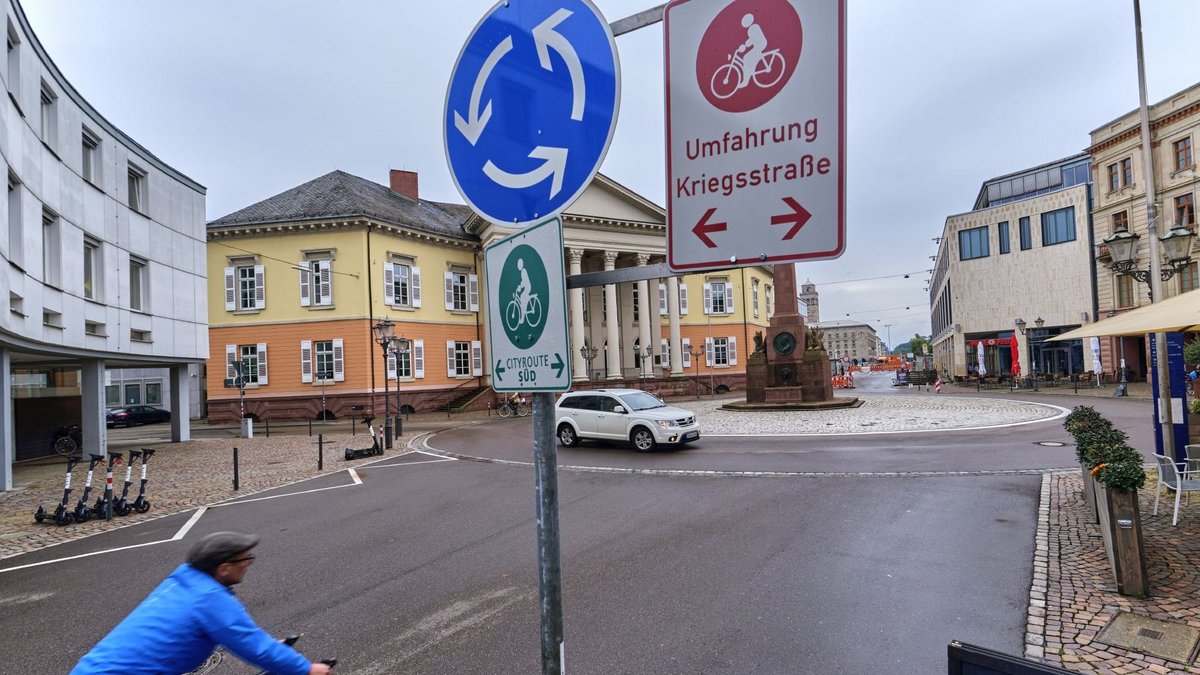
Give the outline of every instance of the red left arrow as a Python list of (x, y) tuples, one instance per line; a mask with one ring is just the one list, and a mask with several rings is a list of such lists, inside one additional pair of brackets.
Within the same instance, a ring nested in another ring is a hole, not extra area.
[(782, 238), (784, 240), (790, 240), (798, 233), (803, 226), (811, 217), (811, 213), (809, 212), (793, 198), (784, 196), (783, 201), (793, 212), (772, 216), (770, 224), (775, 225), (791, 223), (792, 227), (789, 230)]
[(708, 223), (708, 220), (716, 213), (717, 208), (709, 208), (691, 231), (709, 248), (716, 248), (717, 244), (710, 239), (707, 235), (717, 232), (725, 231), (727, 228), (727, 223), (723, 222)]

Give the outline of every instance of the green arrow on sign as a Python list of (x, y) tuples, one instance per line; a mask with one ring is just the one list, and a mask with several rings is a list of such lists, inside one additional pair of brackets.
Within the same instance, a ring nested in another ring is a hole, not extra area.
[(561, 354), (555, 353), (556, 362), (550, 365), (556, 372), (556, 377), (561, 377), (562, 372), (565, 366), (565, 364), (562, 359)]
[(502, 381), (502, 374), (507, 370), (501, 366), (501, 361), (497, 360), (495, 371), (496, 376), (498, 380)]

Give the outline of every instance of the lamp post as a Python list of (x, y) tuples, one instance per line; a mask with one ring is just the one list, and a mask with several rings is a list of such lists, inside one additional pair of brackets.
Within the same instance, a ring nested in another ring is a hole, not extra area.
[(397, 438), (403, 434), (400, 398), (399, 381), (400, 364), (405, 362), (408, 371), (411, 373), (412, 365), (409, 357), (411, 344), (410, 340), (404, 337), (392, 337), (391, 342), (392, 351), (396, 355), (397, 363), (397, 414), (395, 418), (395, 434)]
[(383, 412), (384, 420), (384, 448), (389, 449), (393, 448), (392, 426), (389, 414), (388, 397), (387, 368), (388, 353), (394, 336), (395, 327), (392, 321), (385, 318), (376, 323), (372, 328), (374, 339), (380, 345), (384, 363), (384, 408)]
[[(1040, 335), (1040, 332), (1044, 324), (1044, 320), (1040, 316), (1034, 320), (1035, 332), (1029, 335), (1030, 340), (1027, 340), (1027, 351), (1029, 366), (1031, 370), (1031, 387), (1034, 391), (1038, 391), (1037, 368), (1037, 364), (1033, 357), (1033, 352), (1032, 339)], [(1026, 335), (1027, 331), (1027, 323), (1021, 318), (1016, 318), (1014, 322), (1017, 329), (1022, 335)]]
[(587, 378), (589, 382), (592, 380), (592, 363), (598, 354), (598, 349), (592, 346), (586, 344), (580, 347), (580, 351), (581, 355), (585, 360), (587, 364)]
[(653, 376), (653, 370), (652, 365), (650, 365), (653, 352), (651, 347), (648, 345), (642, 348), (642, 374), (644, 379), (649, 378)]
[(689, 345), (687, 351), (695, 369), (695, 390), (696, 398), (700, 399), (700, 380), (698, 370), (698, 359), (701, 354), (703, 354), (703, 348), (696, 345)]
[[(1108, 246), (1113, 261), (1110, 267), (1114, 272), (1131, 276), (1136, 280), (1149, 286), (1150, 301), (1153, 302), (1153, 283), (1154, 269), (1138, 269), (1136, 254), (1138, 240), (1140, 236), (1127, 230), (1121, 230), (1101, 242)], [(1167, 281), (1176, 274), (1185, 270), (1192, 260), (1190, 253), (1195, 233), (1179, 225), (1175, 225), (1168, 233), (1159, 239), (1166, 265), (1158, 270), (1158, 276), (1161, 281)]]

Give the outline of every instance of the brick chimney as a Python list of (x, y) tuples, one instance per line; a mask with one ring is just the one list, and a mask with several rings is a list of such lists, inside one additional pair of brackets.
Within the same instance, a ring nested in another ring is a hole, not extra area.
[(418, 190), (418, 174), (415, 172), (392, 169), (390, 172), (390, 188), (393, 192), (407, 197), (415, 201), (419, 201)]

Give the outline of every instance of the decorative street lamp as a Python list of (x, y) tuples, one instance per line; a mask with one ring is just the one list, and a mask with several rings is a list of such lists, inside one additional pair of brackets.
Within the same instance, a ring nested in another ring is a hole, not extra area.
[(704, 352), (704, 348), (697, 345), (689, 345), (687, 351), (695, 369), (695, 390), (696, 398), (700, 399), (700, 380), (698, 370), (698, 359)]
[[(1152, 273), (1151, 269), (1138, 269), (1136, 256), (1138, 235), (1126, 230), (1120, 230), (1101, 242), (1108, 246), (1113, 261), (1110, 268), (1119, 274), (1126, 274), (1143, 283), (1150, 285)], [(1161, 280), (1166, 281), (1186, 269), (1192, 260), (1190, 253), (1195, 233), (1188, 229), (1176, 224), (1168, 233), (1159, 239), (1167, 266), (1161, 268), (1159, 274)], [(1153, 301), (1152, 290), (1149, 297)]]
[(388, 354), (391, 343), (395, 336), (395, 327), (391, 320), (383, 318), (372, 327), (372, 331), (375, 341), (380, 345), (384, 363), (384, 410), (383, 414), (384, 420), (384, 448), (389, 449), (393, 448), (392, 425), (389, 413), (387, 371)]
[(592, 363), (598, 354), (598, 349), (592, 346), (586, 344), (580, 347), (581, 356), (587, 361), (587, 377), (590, 382), (592, 379)]
[(651, 361), (653, 352), (651, 347), (648, 345), (642, 349), (641, 359), (642, 369), (642, 375), (643, 379), (648, 378), (653, 376), (653, 369)]
[[(1034, 320), (1035, 331), (1030, 336), (1031, 339), (1027, 341), (1027, 353), (1029, 366), (1031, 373), (1031, 387), (1034, 391), (1038, 391), (1037, 366), (1036, 360), (1033, 357), (1033, 348), (1032, 339), (1040, 335), (1040, 332), (1045, 322), (1040, 316)], [(1026, 335), (1027, 331), (1027, 323), (1021, 318), (1016, 318), (1014, 322), (1017, 329), (1022, 335)]]
[(397, 359), (397, 414), (395, 418), (395, 434), (397, 438), (403, 434), (402, 427), (402, 407), (400, 403), (399, 377), (400, 365), (402, 362), (407, 364), (407, 369), (411, 374), (412, 364), (409, 357), (411, 344), (411, 340), (404, 337), (393, 337), (391, 340), (391, 348)]

